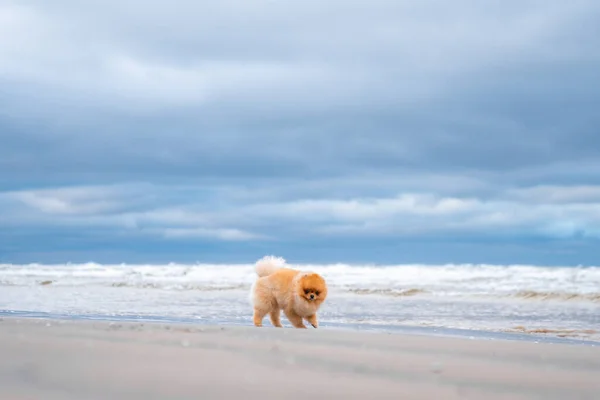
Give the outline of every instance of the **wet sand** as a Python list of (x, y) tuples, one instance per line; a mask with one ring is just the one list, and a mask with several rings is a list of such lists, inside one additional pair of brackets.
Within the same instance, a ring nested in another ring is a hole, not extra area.
[(4, 318), (0, 322), (0, 399), (12, 400), (29, 399), (218, 399), (233, 398), (256, 399), (546, 399), (597, 399), (600, 392), (600, 347), (576, 345), (393, 334), (355, 332), (328, 329), (306, 330), (242, 327), (48, 320)]

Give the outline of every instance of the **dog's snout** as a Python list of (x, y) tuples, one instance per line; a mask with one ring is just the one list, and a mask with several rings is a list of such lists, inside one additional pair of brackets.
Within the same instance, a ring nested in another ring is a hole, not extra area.
[(310, 296), (310, 299), (314, 299), (315, 297), (314, 293), (313, 295), (312, 293)]

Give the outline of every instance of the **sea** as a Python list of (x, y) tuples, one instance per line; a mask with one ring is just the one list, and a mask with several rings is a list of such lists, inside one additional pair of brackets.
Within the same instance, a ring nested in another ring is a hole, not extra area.
[[(329, 283), (329, 295), (319, 314), (320, 329), (344, 329), (470, 337), (562, 342), (600, 345), (600, 266), (553, 266), (452, 264), (440, 265), (290, 264), (294, 268), (320, 273)], [(231, 325), (252, 325), (252, 310), (249, 300), (249, 290), (256, 277), (253, 264), (109, 264), (86, 263), (82, 264), (0, 264), (0, 317), (83, 319)], [(284, 326), (291, 326), (282, 317)], [(266, 317), (265, 326), (271, 326)]]

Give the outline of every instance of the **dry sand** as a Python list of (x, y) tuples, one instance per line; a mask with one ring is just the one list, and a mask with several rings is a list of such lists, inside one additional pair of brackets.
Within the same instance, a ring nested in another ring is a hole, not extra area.
[(209, 327), (176, 325), (16, 319), (4, 318), (0, 323), (0, 400), (34, 399), (227, 399), (232, 398), (255, 399), (514, 399), (600, 399), (600, 347), (511, 341), (497, 341), (314, 329), (306, 330), (242, 327)]

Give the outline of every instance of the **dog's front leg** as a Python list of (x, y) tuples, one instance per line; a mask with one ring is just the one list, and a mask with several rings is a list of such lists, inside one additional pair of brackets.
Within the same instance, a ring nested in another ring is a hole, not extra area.
[(288, 310), (284, 310), (284, 312), (286, 316), (292, 325), (296, 328), (302, 329), (306, 329), (306, 327), (303, 322), (302, 317), (298, 315), (295, 311), (287, 309)]
[(306, 317), (306, 319), (314, 328), (318, 328), (318, 323), (317, 316), (318, 315), (314, 314), (313, 315)]

